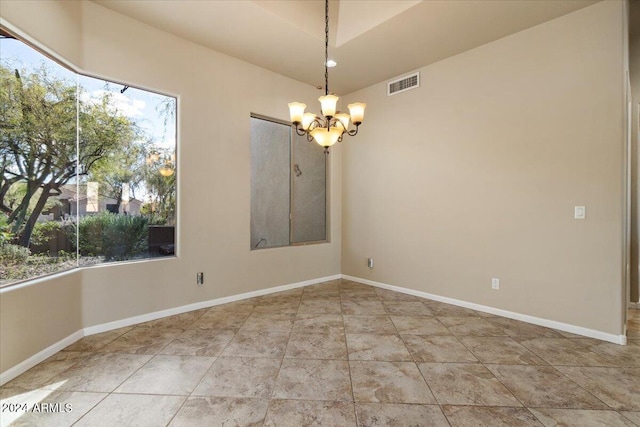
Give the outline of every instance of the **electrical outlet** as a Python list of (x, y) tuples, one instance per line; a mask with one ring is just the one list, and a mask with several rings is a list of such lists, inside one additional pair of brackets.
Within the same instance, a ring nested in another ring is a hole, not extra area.
[(368, 258), (367, 263), (367, 265), (369, 268), (373, 268), (374, 264), (373, 258)]
[(198, 272), (197, 275), (196, 282), (198, 286), (199, 286), (203, 285), (204, 281), (204, 273), (202, 272)]
[(492, 289), (497, 290), (499, 290), (500, 285), (500, 281), (499, 278), (492, 278), (491, 283)]

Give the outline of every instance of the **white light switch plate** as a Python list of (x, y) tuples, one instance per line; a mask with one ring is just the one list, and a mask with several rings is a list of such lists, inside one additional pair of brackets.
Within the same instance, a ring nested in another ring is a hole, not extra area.
[(574, 218), (577, 219), (585, 219), (586, 217), (586, 207), (584, 206), (575, 206), (574, 209)]

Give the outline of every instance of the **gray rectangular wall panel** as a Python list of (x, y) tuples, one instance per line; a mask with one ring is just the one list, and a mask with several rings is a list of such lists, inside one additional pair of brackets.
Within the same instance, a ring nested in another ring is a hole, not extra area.
[(296, 243), (326, 240), (326, 159), (323, 148), (314, 142), (308, 142), (304, 136), (299, 136), (294, 133), (293, 140), (292, 190), (293, 194), (292, 203), (293, 218), (292, 223), (292, 242)]

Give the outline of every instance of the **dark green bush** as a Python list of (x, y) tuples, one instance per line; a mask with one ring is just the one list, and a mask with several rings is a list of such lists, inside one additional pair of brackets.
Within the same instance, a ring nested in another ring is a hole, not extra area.
[(35, 224), (31, 237), (31, 244), (37, 246), (48, 245), (50, 240), (53, 238), (56, 238), (56, 234), (61, 228), (61, 224), (56, 221), (48, 221), (44, 222), (39, 222)]
[(105, 228), (103, 236), (103, 249), (106, 260), (125, 260), (134, 258), (135, 256), (146, 252), (148, 248), (148, 221), (145, 217), (126, 215), (111, 215), (111, 220)]
[(79, 235), (78, 242), (80, 255), (85, 256), (97, 256), (103, 254), (102, 244), (103, 236), (102, 238), (105, 219), (104, 217), (112, 214), (106, 213), (95, 215), (82, 217), (78, 224), (78, 231)]
[(78, 224), (80, 254), (84, 256), (104, 256), (106, 261), (118, 261), (132, 259), (148, 250), (148, 220), (141, 216), (122, 215), (105, 212), (97, 215), (83, 217)]

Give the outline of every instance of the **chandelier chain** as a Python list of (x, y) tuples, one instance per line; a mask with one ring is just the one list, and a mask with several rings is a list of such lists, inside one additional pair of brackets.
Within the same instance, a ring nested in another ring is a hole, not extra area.
[(328, 82), (328, 56), (329, 34), (329, 0), (325, 0), (325, 95), (329, 95)]

